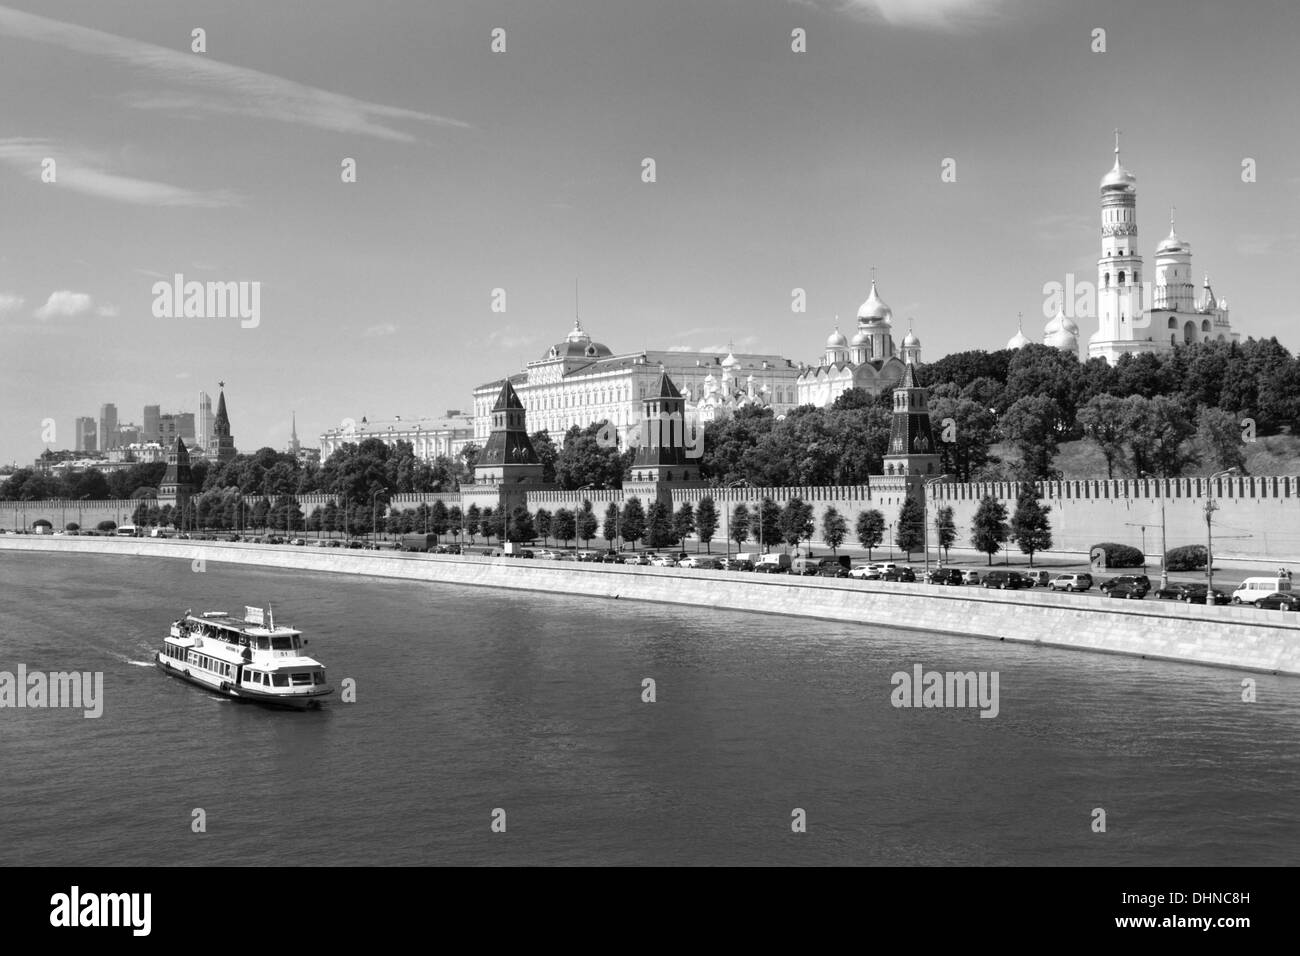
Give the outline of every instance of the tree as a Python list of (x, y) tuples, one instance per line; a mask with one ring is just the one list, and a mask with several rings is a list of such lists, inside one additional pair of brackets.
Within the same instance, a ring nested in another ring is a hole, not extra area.
[(1006, 524), (1007, 512), (1006, 506), (987, 494), (981, 501), (972, 522), (971, 544), (975, 549), (988, 555), (988, 564), (991, 565), (992, 556), (1001, 550), (1002, 544), (1007, 540), (1009, 532)]
[(469, 507), (464, 516), (464, 531), (469, 538), (471, 545), (474, 541), (474, 536), (480, 531), (480, 523), (482, 512), (478, 505), (474, 504)]
[(65, 531), (73, 532), (74, 531), (80, 531), (80, 526), (77, 522), (73, 521), (74, 522), (68, 522), (65, 526)]
[(1235, 468), (1244, 475), (1246, 468), (1246, 461), (1239, 417), (1222, 409), (1202, 407), (1198, 416), (1197, 438), (1202, 450), (1202, 457), (1217, 464), (1218, 468), (1223, 470)]
[(626, 499), (622, 514), (621, 530), (623, 539), (632, 543), (635, 551), (635, 542), (644, 536), (646, 528), (646, 513), (639, 498), (635, 496)]
[(142, 501), (137, 505), (132, 514), (132, 522), (137, 528), (146, 526), (148, 515), (148, 505)]
[(822, 516), (822, 537), (824, 542), (831, 547), (833, 553), (837, 553), (838, 548), (847, 535), (847, 522), (835, 507), (828, 507)]
[(1130, 446), (1133, 462), (1137, 471), (1147, 471), (1162, 477), (1176, 477), (1197, 458), (1189, 440), (1196, 431), (1186, 411), (1182, 406), (1163, 395), (1152, 397), (1130, 396), (1124, 400), (1123, 426)]
[(111, 532), (116, 530), (117, 526), (115, 521), (111, 520), (102, 520), (96, 526), (97, 530), (103, 532)]
[(452, 505), (448, 511), (448, 532), (458, 540), (463, 531), (463, 524), (466, 516), (459, 505)]
[(736, 541), (738, 547), (742, 546), (745, 541), (749, 539), (750, 531), (751, 514), (747, 504), (741, 503), (736, 505), (733, 511), (729, 530), (731, 538)]
[(543, 543), (546, 544), (553, 529), (553, 516), (549, 510), (539, 508), (534, 517), (537, 534), (543, 538)]
[(689, 501), (684, 501), (673, 517), (673, 530), (678, 540), (684, 544), (686, 540), (696, 529), (696, 518), (693, 506)]
[(924, 548), (924, 510), (921, 502), (909, 494), (905, 499), (900, 511), (895, 532), (895, 544), (902, 551), (906, 552), (910, 562), (912, 551)]
[[(435, 540), (440, 540), (441, 536), (447, 532), (450, 519), (450, 512), (447, 505), (439, 498), (427, 510), (427, 520), (421, 525), (436, 535)], [(419, 510), (426, 510), (426, 506), (423, 503), (417, 511), (417, 521), (420, 517)]]
[(271, 508), (271, 503), (266, 497), (262, 497), (254, 505), (252, 516), (252, 524), (254, 528), (267, 529)]
[(584, 499), (582, 506), (576, 517), (577, 526), (576, 533), (578, 537), (584, 540), (585, 546), (589, 547), (591, 539), (597, 535), (598, 529), (598, 520), (594, 512), (592, 504), (589, 500)]
[(1051, 508), (1040, 503), (1037, 491), (1032, 483), (1024, 483), (1018, 496), (1016, 509), (1012, 517), (1010, 530), (1011, 538), (1016, 541), (1021, 551), (1029, 555), (1029, 565), (1033, 568), (1033, 554), (1050, 549), (1052, 545), (1052, 538), (1050, 524), (1048, 518)]
[(1124, 428), (1124, 402), (1112, 394), (1099, 394), (1091, 397), (1078, 411), (1077, 419), (1086, 437), (1097, 445), (1106, 461), (1108, 479), (1114, 478), (1115, 466), (1123, 463), (1126, 432)]
[(602, 530), (602, 535), (607, 542), (610, 550), (614, 549), (614, 543), (619, 535), (620, 508), (616, 502), (611, 501), (606, 510)]
[(789, 499), (786, 507), (780, 511), (779, 528), (782, 538), (792, 547), (797, 547), (799, 541), (811, 538), (814, 528), (813, 507), (797, 497)]
[(555, 465), (558, 455), (558, 451), (547, 429), (530, 434), (530, 441), (539, 460), (543, 467), (541, 481), (548, 484), (556, 483), (556, 474)]
[(945, 563), (949, 557), (949, 549), (956, 539), (956, 529), (954, 519), (954, 510), (952, 506), (943, 506), (938, 509), (936, 516), (936, 526), (938, 546), (943, 549)]
[(573, 511), (566, 508), (559, 508), (554, 515), (552, 527), (554, 536), (567, 547), (568, 542), (576, 538), (576, 519)]
[(500, 522), (491, 507), (484, 507), (481, 511), (479, 525), (481, 531), (486, 541), (489, 543), (494, 536), (499, 536), (500, 532)]
[(631, 459), (605, 439), (609, 429), (604, 423), (594, 423), (584, 428), (573, 426), (567, 431), (554, 463), (556, 481), (566, 490), (573, 490), (588, 485), (598, 488), (620, 488), (626, 465)]
[(1047, 480), (1057, 476), (1052, 466), (1059, 448), (1057, 436), (1062, 423), (1062, 412), (1056, 401), (1046, 395), (1032, 394), (1017, 399), (1003, 415), (999, 424), (1004, 436), (1022, 456), (1018, 471), (1022, 480)]
[(509, 526), (506, 532), (507, 539), (512, 542), (525, 542), (532, 541), (536, 536), (533, 518), (527, 508), (522, 506), (517, 506), (511, 511), (510, 516)]
[(718, 526), (718, 517), (716, 504), (713, 498), (705, 495), (700, 501), (695, 516), (696, 531), (700, 541), (706, 545), (706, 552), (711, 554), (711, 543)]
[(873, 549), (881, 544), (884, 539), (886, 528), (886, 523), (883, 515), (879, 510), (869, 509), (860, 513), (857, 518), (855, 532), (860, 545), (868, 551), (868, 559), (871, 559)]
[(778, 543), (782, 540), (781, 522), (782, 516), (782, 509), (771, 497), (764, 497), (751, 517), (754, 535), (761, 548), (766, 551), (771, 544)]
[(651, 548), (659, 548), (666, 547), (676, 544), (678, 540), (673, 527), (671, 506), (657, 499), (651, 505), (647, 512), (645, 539), (647, 546)]

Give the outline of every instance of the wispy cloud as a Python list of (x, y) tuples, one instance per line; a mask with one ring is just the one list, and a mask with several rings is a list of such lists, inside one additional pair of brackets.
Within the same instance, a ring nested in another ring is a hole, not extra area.
[(1280, 233), (1271, 233), (1252, 232), (1238, 234), (1233, 241), (1237, 254), (1243, 257), (1252, 257), (1274, 255), (1292, 255), (1300, 245), (1300, 235), (1294, 232)]
[(63, 290), (52, 292), (46, 303), (33, 313), (35, 317), (44, 320), (53, 317), (73, 317), (88, 313), (93, 307), (93, 298), (87, 294)]
[[(149, 92), (130, 95), (126, 101), (133, 108), (188, 113), (233, 114), (388, 140), (411, 141), (416, 137), (395, 125), (402, 122), (447, 127), (468, 127), (463, 121), (417, 111), (379, 104), (324, 90), (261, 71), (222, 62), (206, 54), (191, 53), (6, 8), (0, 6), (0, 35), (52, 45), (69, 51), (110, 61), (145, 76), (152, 84)], [(159, 83), (182, 87), (184, 92), (155, 88)]]
[(95, 312), (97, 316), (108, 318), (114, 318), (120, 316), (120, 309), (116, 305), (106, 304), (96, 308)]
[(974, 26), (998, 16), (1006, 0), (789, 0), (797, 5), (830, 9), (864, 19), (881, 20), (898, 27), (922, 29), (954, 30)]
[(0, 293), (0, 316), (11, 312), (15, 312), (22, 307), (26, 299), (19, 295), (7, 293)]
[(499, 329), (495, 329), (487, 336), (487, 343), (489, 347), (504, 349), (516, 349), (535, 344), (538, 340), (538, 335), (523, 333), (515, 326), (506, 326)]
[(118, 175), (98, 168), (99, 159), (92, 154), (58, 145), (42, 139), (0, 138), (0, 161), (35, 179), (41, 176), (43, 160), (48, 157), (55, 160), (55, 181), (46, 185), (51, 189), (66, 188), (80, 193), (123, 203), (159, 206), (182, 206), (212, 208), (238, 204), (239, 198), (235, 193), (225, 190), (205, 193), (163, 183)]
[(389, 336), (394, 334), (398, 331), (398, 327), (393, 323), (387, 322), (374, 325), (367, 328), (363, 333), (363, 337), (370, 338)]

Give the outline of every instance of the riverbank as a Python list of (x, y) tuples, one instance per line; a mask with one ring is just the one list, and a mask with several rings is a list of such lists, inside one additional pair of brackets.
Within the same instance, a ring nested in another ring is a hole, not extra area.
[(1300, 615), (1242, 607), (1209, 607), (1171, 602), (1098, 602), (1083, 596), (1042, 592), (988, 591), (982, 589), (646, 567), (492, 558), (147, 539), (0, 535), (0, 551), (65, 552), (170, 558), (189, 561), (195, 573), (219, 562), (510, 589), (673, 604), (699, 609), (724, 609), (883, 625), (893, 627), (1270, 673), (1300, 676)]

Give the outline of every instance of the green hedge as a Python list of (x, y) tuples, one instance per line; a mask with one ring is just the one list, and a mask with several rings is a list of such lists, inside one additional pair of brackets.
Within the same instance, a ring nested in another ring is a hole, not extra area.
[(1106, 568), (1128, 568), (1143, 567), (1145, 560), (1142, 551), (1131, 546), (1112, 542), (1094, 544), (1090, 550), (1090, 555), (1099, 548), (1106, 553)]
[(1203, 570), (1206, 565), (1206, 547), (1202, 545), (1191, 545), (1174, 548), (1166, 553), (1166, 569), (1170, 571), (1184, 571)]

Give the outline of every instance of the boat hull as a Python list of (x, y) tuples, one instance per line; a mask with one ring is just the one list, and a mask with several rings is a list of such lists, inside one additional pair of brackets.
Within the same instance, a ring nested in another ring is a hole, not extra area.
[(186, 681), (211, 692), (237, 701), (281, 709), (304, 710), (320, 708), (324, 698), (332, 692), (332, 688), (313, 689), (312, 694), (279, 695), (263, 693), (252, 689), (233, 686), (227, 681), (217, 681), (202, 673), (194, 673), (184, 663), (174, 663), (162, 654), (156, 654), (156, 665), (158, 669), (170, 676)]

